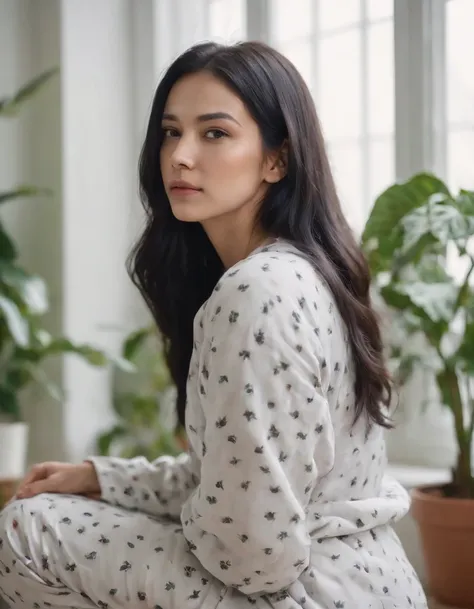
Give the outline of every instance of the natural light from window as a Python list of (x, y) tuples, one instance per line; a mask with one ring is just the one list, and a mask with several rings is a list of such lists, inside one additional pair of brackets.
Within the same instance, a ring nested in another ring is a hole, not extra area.
[(209, 28), (211, 40), (221, 43), (228, 44), (244, 40), (246, 36), (246, 0), (210, 0), (209, 15)]
[(328, 0), (270, 0), (270, 22), (271, 42), (293, 61), (304, 77), (313, 94), (322, 124), (339, 193), (347, 218), (356, 232), (360, 232), (376, 196), (394, 180), (394, 63), (393, 40), (393, 0), (346, 0), (342, 3)]
[(447, 101), (447, 171), (448, 181), (453, 189), (462, 188), (474, 189), (474, 80), (473, 76), (474, 46), (474, 0), (449, 0), (446, 4), (446, 79)]

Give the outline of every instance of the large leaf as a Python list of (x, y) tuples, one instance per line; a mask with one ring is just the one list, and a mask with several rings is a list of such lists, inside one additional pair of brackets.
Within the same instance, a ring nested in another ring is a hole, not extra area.
[(31, 363), (26, 360), (21, 359), (19, 360), (12, 359), (8, 366), (5, 376), (5, 381), (8, 386), (16, 391), (20, 390), (28, 384), (33, 378), (32, 374)]
[(53, 192), (49, 189), (41, 188), (33, 186), (27, 185), (22, 185), (10, 191), (2, 192), (0, 194), (0, 204), (8, 202), (15, 199), (29, 197), (46, 196), (50, 196)]
[(38, 90), (44, 86), (47, 81), (58, 72), (57, 67), (44, 72), (30, 81), (19, 90), (10, 98), (5, 98), (0, 100), (0, 116), (12, 116), (16, 115), (23, 103), (32, 97)]
[(86, 360), (90, 365), (101, 367), (107, 364), (108, 360), (106, 356), (103, 352), (88, 345), (76, 344), (65, 338), (57, 338), (52, 340), (44, 349), (44, 356), (66, 353), (76, 354)]
[(19, 345), (23, 347), (27, 346), (29, 342), (29, 327), (28, 322), (21, 313), (18, 307), (13, 301), (2, 295), (0, 295), (0, 313), (2, 314), (13, 340)]
[(472, 216), (474, 215), (474, 191), (461, 190), (459, 194), (455, 199), (455, 203), (461, 213)]
[(127, 435), (127, 429), (122, 425), (117, 424), (110, 430), (99, 435), (97, 440), (97, 444), (99, 455), (106, 456), (110, 455), (110, 451), (113, 443), (118, 439), (123, 437)]
[(441, 283), (405, 282), (396, 284), (390, 284), (381, 289), (381, 294), (388, 305), (403, 312), (403, 317), (408, 320), (414, 331), (422, 331), (431, 345), (438, 348), (453, 316), (454, 306), (457, 294), (451, 283)]
[(4, 229), (2, 224), (0, 221), (0, 260), (9, 261), (13, 261), (17, 256), (17, 251), (16, 247), (14, 243), (8, 234)]
[(150, 427), (157, 418), (159, 414), (159, 406), (157, 396), (151, 395), (142, 395), (129, 392), (115, 396), (113, 403), (114, 409), (118, 416), (129, 425), (133, 427)]
[(449, 196), (449, 190), (443, 182), (431, 174), (421, 173), (413, 177), (405, 183), (393, 185), (381, 194), (376, 200), (364, 229), (361, 242), (366, 245), (370, 240), (375, 239), (384, 256), (390, 256), (399, 246), (399, 235), (396, 230), (401, 219), (413, 210), (425, 204), (431, 195), (438, 193)]
[(396, 284), (391, 284), (382, 288), (381, 292), (387, 304), (401, 310), (409, 308), (421, 317), (425, 317), (436, 323), (443, 321), (448, 322), (452, 321), (457, 294), (452, 283), (425, 283), (420, 281), (418, 282), (407, 282)]
[(22, 269), (10, 263), (0, 261), (0, 281), (15, 289), (31, 314), (36, 315), (41, 315), (47, 312), (49, 307), (47, 289), (45, 282), (38, 276), (28, 274)]
[(429, 244), (429, 240), (437, 241), (445, 245), (451, 240), (457, 241), (466, 239), (474, 233), (474, 218), (464, 216), (454, 204), (450, 204), (448, 200), (441, 201), (437, 198), (432, 198), (424, 205), (407, 214), (401, 221), (403, 228), (403, 243), (401, 249), (402, 255), (415, 250), (421, 241), (424, 251)]
[(151, 329), (147, 327), (148, 328), (142, 328), (130, 334), (126, 339), (123, 345), (122, 351), (122, 355), (124, 359), (133, 360), (144, 345), (146, 341), (151, 335)]
[(38, 363), (42, 360), (48, 357), (68, 353), (78, 355), (94, 366), (101, 367), (109, 363), (109, 360), (103, 352), (91, 346), (82, 344), (76, 344), (65, 338), (54, 338), (47, 332), (39, 328), (35, 328), (33, 321), (31, 325), (32, 344), (27, 348), (19, 348), (17, 358), (32, 362)]
[(417, 265), (411, 268), (410, 271), (413, 276), (413, 280), (421, 281), (427, 283), (453, 283), (453, 279), (446, 269), (446, 259), (443, 257), (425, 254), (420, 260)]
[(52, 398), (58, 401), (63, 400), (65, 396), (63, 391), (58, 385), (58, 384), (51, 380), (40, 366), (36, 365), (31, 365), (30, 368), (32, 379), (38, 383)]
[(462, 368), (467, 374), (474, 375), (474, 295), (471, 291), (467, 297), (467, 302), (465, 303), (466, 321), (462, 341), (455, 356), (459, 362)]

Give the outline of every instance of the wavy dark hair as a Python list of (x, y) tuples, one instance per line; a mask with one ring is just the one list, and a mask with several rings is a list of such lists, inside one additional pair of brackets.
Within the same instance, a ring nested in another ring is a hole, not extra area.
[(157, 87), (139, 164), (140, 194), (146, 213), (146, 226), (129, 259), (128, 265), (131, 278), (144, 297), (164, 338), (167, 362), (178, 392), (177, 407), (179, 422), (184, 426), (187, 378), (193, 343), (193, 320), (198, 310), (207, 299), (224, 271), (223, 265), (201, 225), (178, 221), (172, 213), (160, 170), (160, 150), (162, 143), (162, 116), (169, 93), (178, 80), (189, 74), (206, 71), (220, 80), (238, 95), (259, 127), (264, 147), (267, 151), (276, 151), (286, 144), (288, 149), (287, 174), (281, 181), (270, 186), (261, 204), (256, 222), (265, 234), (291, 241), (306, 257), (329, 285), (347, 327), (355, 364), (356, 421), (365, 412), (370, 423), (390, 427), (386, 409), (391, 400), (391, 382), (384, 363), (381, 335), (377, 318), (372, 308), (369, 294), (370, 276), (365, 259), (341, 210), (313, 100), (304, 80), (291, 62), (271, 47), (259, 42), (246, 42), (231, 46), (203, 43), (190, 48), (173, 62)]

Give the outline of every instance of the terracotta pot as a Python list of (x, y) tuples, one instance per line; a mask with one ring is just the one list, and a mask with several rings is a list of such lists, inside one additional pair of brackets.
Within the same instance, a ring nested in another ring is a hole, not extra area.
[(472, 609), (474, 605), (474, 586), (472, 580), (474, 560), (474, 500), (467, 499), (445, 498), (439, 488), (430, 487), (412, 490), (412, 513), (419, 527), (425, 561), (429, 592), (440, 602), (463, 609)]

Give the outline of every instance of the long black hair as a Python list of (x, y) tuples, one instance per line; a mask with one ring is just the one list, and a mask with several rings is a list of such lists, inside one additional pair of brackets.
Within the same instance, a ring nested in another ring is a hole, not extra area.
[(268, 188), (256, 220), (263, 233), (291, 241), (308, 258), (330, 287), (348, 330), (355, 366), (356, 421), (364, 412), (370, 423), (390, 427), (384, 406), (390, 404), (391, 384), (383, 359), (383, 348), (378, 321), (371, 305), (369, 293), (370, 276), (367, 264), (342, 212), (329, 164), (319, 122), (311, 95), (304, 81), (292, 63), (271, 47), (259, 42), (245, 42), (231, 46), (203, 43), (190, 48), (174, 61), (159, 84), (155, 94), (139, 165), (140, 192), (147, 219), (145, 228), (129, 259), (129, 273), (146, 301), (164, 338), (167, 362), (178, 392), (177, 405), (179, 422), (184, 425), (187, 377), (193, 342), (193, 319), (198, 310), (207, 299), (224, 271), (222, 263), (201, 225), (178, 221), (172, 213), (160, 170), (160, 150), (162, 143), (162, 116), (169, 93), (178, 80), (189, 74), (205, 71), (219, 79), (238, 95), (259, 127), (265, 150), (276, 151), (286, 144), (288, 153), (286, 177)]

